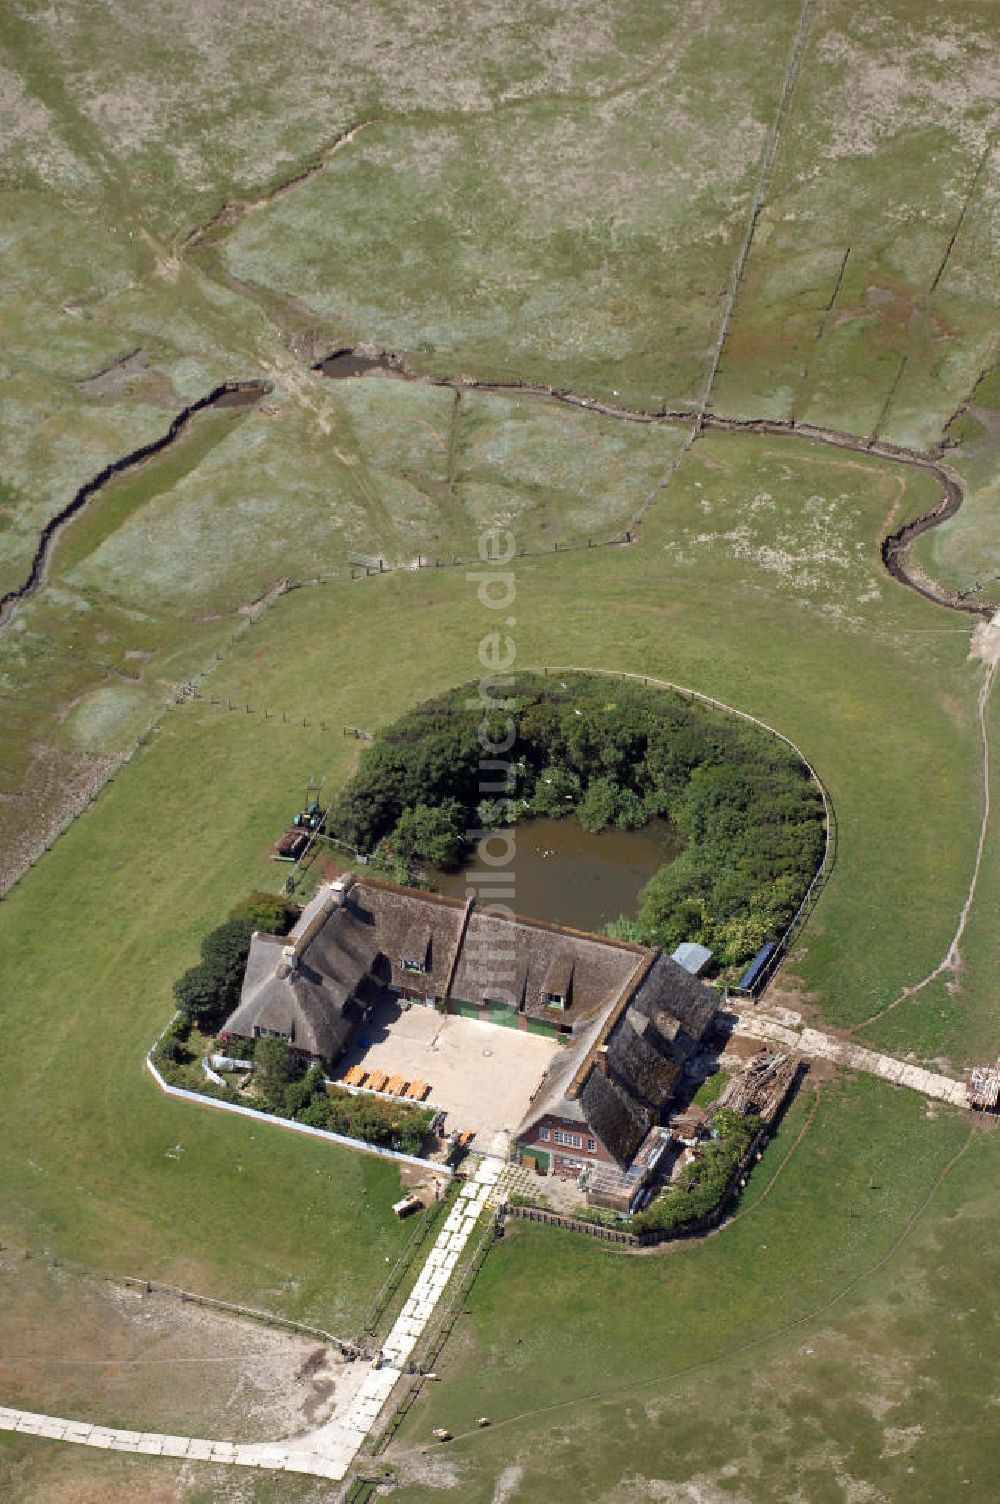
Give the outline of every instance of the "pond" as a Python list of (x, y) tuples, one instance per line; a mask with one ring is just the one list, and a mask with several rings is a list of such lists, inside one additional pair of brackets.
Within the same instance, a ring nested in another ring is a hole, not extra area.
[[(538, 818), (515, 826), (516, 856), (510, 867), (501, 870), (515, 873), (508, 904), (519, 914), (598, 933), (606, 923), (621, 916), (636, 917), (639, 892), (657, 869), (677, 857), (684, 842), (671, 824), (657, 818), (638, 831), (609, 830), (595, 835), (584, 830), (575, 819)], [(430, 868), (427, 875), (439, 892), (464, 898), (469, 885), (465, 868), (453, 873)]]
[(377, 355), (365, 355), (350, 349), (343, 349), (335, 352), (317, 363), (314, 368), (327, 378), (335, 380), (354, 378), (370, 375), (405, 379), (405, 374), (398, 362), (389, 357)]

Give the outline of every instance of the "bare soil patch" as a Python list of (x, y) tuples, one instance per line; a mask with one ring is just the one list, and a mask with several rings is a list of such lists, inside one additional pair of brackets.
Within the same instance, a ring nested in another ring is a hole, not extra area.
[(240, 1440), (274, 1439), (323, 1423), (334, 1403), (347, 1366), (338, 1354), (315, 1342), (154, 1293), (149, 1295), (23, 1256), (8, 1248), (0, 1256), (0, 1392), (9, 1406), (115, 1425)]

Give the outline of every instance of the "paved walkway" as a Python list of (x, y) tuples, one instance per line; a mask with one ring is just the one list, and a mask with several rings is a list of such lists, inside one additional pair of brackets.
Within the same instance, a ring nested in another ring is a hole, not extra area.
[(0, 1406), (0, 1430), (132, 1453), (304, 1473), (337, 1480), (343, 1478), (397, 1382), (436, 1307), (505, 1167), (499, 1158), (483, 1158), (472, 1178), (464, 1183), (432, 1247), (410, 1295), (384, 1343), (382, 1367), (368, 1369), (344, 1407), (314, 1431), (281, 1442), (237, 1443), (104, 1427)]
[(807, 1057), (826, 1059), (835, 1064), (868, 1072), (895, 1084), (910, 1088), (926, 1096), (964, 1107), (966, 1103), (966, 1088), (964, 1082), (809, 1028), (799, 1029), (794, 1026), (798, 1016), (784, 1009), (779, 1018), (765, 1011), (740, 1012), (736, 1032), (785, 1044)]

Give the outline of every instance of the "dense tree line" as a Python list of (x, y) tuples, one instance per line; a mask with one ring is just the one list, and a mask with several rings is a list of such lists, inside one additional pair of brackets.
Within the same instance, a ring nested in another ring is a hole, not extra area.
[[(711, 945), (725, 964), (740, 964), (788, 923), (820, 862), (824, 838), (821, 792), (794, 751), (759, 727), (678, 694), (633, 683), (574, 675), (559, 679), (524, 675), (519, 677), (506, 705), (483, 711), (475, 686), (466, 686), (416, 708), (379, 733), (330, 811), (329, 829), (398, 870), (425, 862), (446, 867), (465, 858), (472, 833), (536, 816), (576, 816), (589, 831), (637, 828), (656, 816), (670, 820), (686, 841), (679, 856), (656, 873), (640, 895), (639, 913), (614, 928), (669, 949), (684, 939)], [(502, 757), (482, 751), (508, 742), (513, 723), (514, 743)]]

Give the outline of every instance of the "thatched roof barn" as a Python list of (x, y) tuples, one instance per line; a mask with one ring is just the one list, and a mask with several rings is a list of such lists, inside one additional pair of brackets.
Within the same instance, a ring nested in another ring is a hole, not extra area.
[[(573, 1043), (548, 1077), (516, 1134), (520, 1143), (537, 1146), (553, 1143), (573, 1149), (573, 1125), (578, 1125), (579, 1137), (603, 1146), (619, 1167), (628, 1165), (674, 1093), (688, 1059), (698, 1050), (716, 1012), (716, 994), (667, 956), (647, 951), (641, 973), (588, 1033)], [(569, 1131), (569, 1145), (554, 1136)]]

